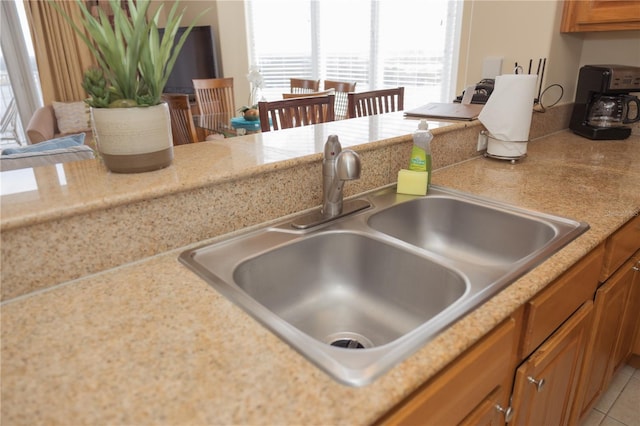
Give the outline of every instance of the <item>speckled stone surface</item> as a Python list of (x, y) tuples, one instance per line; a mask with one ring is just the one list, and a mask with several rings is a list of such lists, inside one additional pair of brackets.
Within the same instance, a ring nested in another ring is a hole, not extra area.
[[(395, 182), (398, 169), (406, 166), (411, 147), (410, 133), (417, 127), (417, 120), (403, 118), (401, 112), (236, 138), (175, 147), (175, 162), (168, 168), (150, 173), (127, 175), (108, 173), (98, 159), (2, 173), (3, 193), (0, 200), (2, 244), (0, 252), (3, 265), (12, 265), (1, 270), (2, 285), (1, 299), (5, 300), (129, 262), (319, 205), (321, 201), (321, 153), (328, 134), (339, 134), (343, 147), (350, 147), (361, 153), (363, 168), (361, 179), (346, 184), (345, 195), (352, 195)], [(476, 155), (474, 141), (480, 129), (479, 123), (431, 123), (435, 133), (442, 135), (442, 140), (434, 144), (435, 168), (454, 163)]]
[[(592, 229), (458, 322), (372, 384), (354, 389), (337, 383), (176, 261), (179, 253), (192, 245), (156, 250), (159, 254), (9, 300), (1, 304), (1, 424), (6, 425), (61, 424), (155, 424), (160, 425), (209, 424), (319, 425), (370, 424), (419, 386), (640, 211), (640, 136), (623, 141), (593, 142), (564, 130), (529, 143), (528, 157), (516, 164), (480, 157), (441, 167), (434, 173), (433, 183), (489, 197), (531, 209), (553, 213), (588, 222)], [(314, 155), (261, 166), (274, 169), (242, 184), (242, 175), (230, 171), (214, 185), (197, 185), (188, 179), (186, 156), (177, 155), (175, 168), (138, 178), (148, 182), (148, 204), (171, 199), (158, 188), (164, 182), (188, 217), (210, 215), (225, 228), (238, 229), (255, 222), (246, 211), (256, 208), (249, 203), (237, 201), (246, 193), (261, 200), (275, 199), (274, 214), (286, 214), (288, 197), (300, 197), (299, 204), (317, 205), (319, 195), (296, 194), (272, 174), (295, 165), (298, 173), (289, 178), (293, 188), (299, 179), (315, 179), (321, 170)], [(384, 182), (395, 167), (393, 151), (409, 149), (405, 143), (391, 140), (356, 148), (367, 157), (365, 168), (379, 162), (386, 171), (373, 173), (370, 180)], [(132, 244), (145, 233), (162, 233), (133, 224), (96, 224), (88, 216), (84, 227), (117, 226), (122, 230), (114, 244)], [(100, 208), (114, 209), (117, 217), (126, 217), (129, 211), (117, 212), (127, 204), (95, 200), (108, 197), (102, 183), (97, 198), (87, 187), (87, 198), (99, 205), (81, 213), (104, 221)], [(209, 143), (196, 146), (203, 151), (188, 158), (197, 163), (209, 151), (229, 150), (219, 169), (230, 168), (239, 147)], [(9, 215), (7, 229), (3, 196), (3, 247), (6, 230), (46, 225), (50, 221)], [(220, 203), (226, 214), (192, 209), (188, 206), (193, 196), (203, 197), (206, 203)], [(134, 185), (132, 176), (111, 176), (110, 184)], [(437, 138), (452, 138), (471, 130), (462, 126)], [(13, 267), (2, 254), (3, 288), (6, 269)], [(457, 151), (454, 143), (443, 143), (437, 149)], [(461, 144), (460, 152), (475, 147), (474, 140)], [(119, 188), (113, 198), (127, 199), (126, 191)], [(173, 226), (169, 217), (157, 227)], [(61, 221), (53, 210), (42, 213)], [(247, 165), (247, 154), (236, 160)], [(147, 244), (159, 244), (160, 238), (148, 240)], [(185, 175), (171, 182), (170, 175)], [(50, 234), (42, 228), (42, 239)], [(94, 162), (82, 167), (99, 167)], [(56, 236), (54, 224), (48, 230)], [(64, 240), (62, 229), (57, 239)]]

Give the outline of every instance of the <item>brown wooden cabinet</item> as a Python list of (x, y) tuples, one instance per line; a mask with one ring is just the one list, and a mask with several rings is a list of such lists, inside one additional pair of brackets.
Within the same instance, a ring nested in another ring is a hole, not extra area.
[(593, 299), (598, 283), (598, 279), (602, 266), (604, 251), (604, 245), (600, 245), (567, 271), (541, 292), (525, 304), (525, 314), (523, 328), (522, 344), (519, 352), (520, 360), (524, 360), (528, 356), (548, 338), (557, 329), (585, 302)]
[(452, 364), (410, 396), (378, 422), (379, 425), (474, 424), (505, 424), (504, 413), (499, 410), (508, 408), (518, 337), (518, 318), (509, 318), (462, 355)]
[(462, 426), (496, 426), (505, 424), (505, 416), (510, 415), (510, 411), (506, 411), (505, 399), (505, 389), (501, 386), (499, 386), (490, 394), (459, 424)]
[[(632, 353), (629, 362), (635, 369), (640, 369), (640, 315), (637, 313), (640, 312), (640, 306), (635, 311), (631, 311), (631, 315), (636, 315), (636, 319), (637, 323), (633, 339), (634, 339), (632, 346)], [(633, 284), (632, 285), (635, 290), (636, 306), (640, 305), (640, 254), (637, 254), (635, 258), (636, 262), (635, 266), (633, 268), (635, 272)]]
[(605, 255), (603, 263), (602, 270), (600, 277), (600, 282), (604, 282), (638, 250), (640, 249), (640, 216), (635, 216), (611, 236), (607, 240), (605, 244)]
[(588, 301), (517, 369), (512, 403), (514, 415), (512, 425), (568, 425), (575, 395), (578, 378), (581, 371), (583, 354), (593, 309), (592, 301)]
[(613, 374), (616, 347), (622, 325), (624, 312), (629, 296), (630, 285), (627, 281), (628, 274), (616, 274), (596, 292), (594, 322), (589, 342), (587, 355), (585, 361), (584, 377), (580, 386), (582, 393), (579, 397), (582, 401), (580, 413), (580, 419), (591, 409), (603, 392), (607, 389)]
[(561, 32), (619, 31), (622, 30), (640, 30), (640, 0), (629, 0), (625, 1), (615, 0), (565, 0), (561, 25)]
[(541, 292), (525, 304), (522, 339), (519, 352), (519, 360), (523, 361), (516, 370), (512, 404), (514, 416), (513, 424), (524, 425), (550, 424), (559, 425), (570, 424), (578, 383), (582, 372), (583, 358), (591, 324), (593, 308), (593, 298), (597, 287), (604, 254), (604, 245), (600, 245), (568, 270)]
[(628, 261), (619, 271), (619, 279), (625, 283), (629, 288), (629, 294), (622, 319), (618, 340), (614, 357), (614, 370), (616, 370), (629, 358), (633, 351), (634, 340), (640, 326), (640, 251), (638, 251), (633, 258)]
[(594, 305), (594, 320), (585, 356), (583, 372), (580, 378), (578, 400), (573, 417), (576, 421), (584, 418), (608, 387), (615, 371), (622, 363), (628, 359), (633, 349), (634, 336), (639, 325), (638, 310), (640, 306), (639, 274), (636, 265), (640, 247), (640, 217), (635, 217), (609, 238), (606, 243), (603, 266), (600, 279), (603, 283), (596, 293)]

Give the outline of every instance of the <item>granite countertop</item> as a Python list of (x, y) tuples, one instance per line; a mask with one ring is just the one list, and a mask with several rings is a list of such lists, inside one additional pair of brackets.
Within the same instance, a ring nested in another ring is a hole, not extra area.
[[(402, 112), (392, 113), (283, 130), (276, 132), (257, 133), (246, 136), (194, 144), (174, 146), (175, 156), (172, 166), (152, 173), (134, 174), (109, 173), (99, 160), (67, 163), (56, 168), (46, 167), (2, 172), (2, 214), (0, 225), (3, 230), (116, 206), (197, 188), (246, 176), (299, 165), (313, 160), (315, 155), (323, 152), (323, 146), (329, 134), (338, 134), (343, 148), (360, 145), (368, 142), (393, 139), (401, 135), (408, 135), (416, 129), (418, 121), (414, 119), (403, 119)], [(461, 125), (442, 122), (430, 122), (431, 129), (457, 127)]]
[(481, 195), (526, 208), (564, 216), (589, 223), (592, 229), (461, 320), (369, 386), (359, 388), (347, 387), (334, 381), (179, 263), (176, 257), (191, 244), (41, 290), (15, 297), (2, 304), (2, 399), (1, 424), (253, 424), (370, 424), (438, 371), (640, 211), (640, 137), (634, 136), (624, 141), (594, 142), (563, 131), (529, 142), (528, 157), (516, 164), (478, 157), (439, 169), (433, 174), (433, 184)]

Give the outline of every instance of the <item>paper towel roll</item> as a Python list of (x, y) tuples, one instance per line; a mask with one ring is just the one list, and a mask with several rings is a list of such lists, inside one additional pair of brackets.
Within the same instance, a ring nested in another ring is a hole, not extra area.
[(480, 113), (478, 118), (492, 135), (496, 138), (505, 141), (528, 141), (533, 109), (537, 76), (532, 74), (507, 74), (496, 77), (494, 90)]

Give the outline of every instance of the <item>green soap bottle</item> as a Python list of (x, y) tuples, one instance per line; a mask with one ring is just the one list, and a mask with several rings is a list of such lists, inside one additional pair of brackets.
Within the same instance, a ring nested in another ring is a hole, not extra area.
[(421, 120), (417, 129), (413, 134), (413, 145), (410, 159), (409, 170), (427, 172), (428, 176), (427, 187), (429, 187), (431, 182), (432, 162), (430, 142), (433, 138), (433, 134), (429, 130), (427, 120)]

